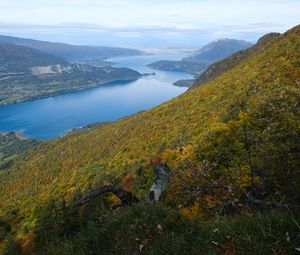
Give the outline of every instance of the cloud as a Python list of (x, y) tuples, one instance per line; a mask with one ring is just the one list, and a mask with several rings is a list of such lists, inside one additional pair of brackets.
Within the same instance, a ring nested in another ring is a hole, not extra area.
[(300, 22), (299, 18), (300, 0), (287, 0), (283, 1), (275, 0), (245, 0), (241, 1), (235, 0), (212, 0), (208, 1), (200, 0), (125, 0), (112, 0), (108, 1), (100, 0), (53, 0), (49, 1), (31, 0), (16, 0), (12, 1), (0, 0), (1, 20), (10, 23), (15, 23), (21, 20), (25, 23), (36, 24), (56, 24), (77, 22), (80, 23), (92, 23), (100, 25), (111, 26), (116, 25), (121, 22), (129, 26), (134, 26), (138, 24), (144, 26), (149, 23), (157, 23), (177, 25), (194, 26), (220, 24), (228, 25), (237, 23), (242, 24), (255, 23), (278, 22), (290, 25)]
[[(220, 37), (232, 37), (248, 39), (253, 41), (263, 34), (271, 31), (282, 32), (295, 25), (300, 23), (299, 13), (300, 5), (300, 0), (209, 0), (115, 0), (42, 0), (16, 0), (12, 1), (0, 0), (0, 33), (46, 39), (60, 39), (77, 43), (106, 43), (110, 42), (118, 44), (119, 40), (127, 39), (128, 43), (160, 42), (162, 41), (172, 43), (197, 45), (202, 42)], [(176, 38), (173, 42), (171, 38)]]
[(139, 38), (143, 36), (139, 33), (137, 32), (116, 32), (118, 33), (114, 33), (118, 36), (128, 38)]

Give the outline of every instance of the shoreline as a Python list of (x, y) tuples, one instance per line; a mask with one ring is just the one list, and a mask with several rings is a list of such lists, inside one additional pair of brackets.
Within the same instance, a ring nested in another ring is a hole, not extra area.
[(4, 135), (4, 136), (9, 134), (13, 134), (19, 139), (23, 141), (31, 139), (37, 140), (38, 139), (28, 137), (21, 133), (22, 132), (16, 131), (7, 131), (1, 132), (0, 130), (0, 135)]
[(14, 101), (7, 103), (1, 103), (0, 101), (0, 107), (5, 106), (11, 105), (28, 102), (53, 97), (70, 93), (83, 91), (91, 89), (94, 89), (103, 86), (109, 85), (113, 85), (119, 83), (124, 83), (124, 84), (136, 81), (141, 78), (150, 74), (142, 74), (141, 77), (135, 79), (121, 80), (117, 80), (100, 83), (94, 84), (89, 85), (83, 88), (71, 89), (66, 91), (56, 92), (58, 93), (53, 93), (46, 95), (37, 96), (30, 98), (18, 101)]

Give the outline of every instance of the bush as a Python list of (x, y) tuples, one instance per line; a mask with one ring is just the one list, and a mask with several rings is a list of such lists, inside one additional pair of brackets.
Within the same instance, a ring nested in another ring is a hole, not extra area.
[(20, 243), (15, 239), (12, 236), (8, 235), (6, 239), (4, 244), (3, 255), (21, 255), (22, 253), (22, 249)]

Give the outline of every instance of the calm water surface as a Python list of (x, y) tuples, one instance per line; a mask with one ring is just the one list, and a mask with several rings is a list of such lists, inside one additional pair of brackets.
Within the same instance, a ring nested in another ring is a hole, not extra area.
[(26, 136), (44, 140), (55, 138), (63, 134), (70, 129), (96, 122), (112, 121), (127, 115), (148, 109), (172, 98), (173, 98), (186, 91), (186, 88), (179, 88), (171, 84), (179, 79), (190, 78), (192, 77), (186, 73), (174, 72), (167, 72), (148, 69), (145, 65), (154, 61), (164, 59), (181, 59), (184, 55), (158, 54), (154, 55), (149, 55), (130, 57), (114, 58), (109, 60), (118, 63), (114, 66), (123, 67), (128, 67), (143, 73), (156, 72), (155, 76), (146, 76), (136, 81), (124, 84), (117, 83), (83, 91), (75, 92), (12, 105), (0, 106), (0, 132), (11, 131), (16, 131), (20, 132)]

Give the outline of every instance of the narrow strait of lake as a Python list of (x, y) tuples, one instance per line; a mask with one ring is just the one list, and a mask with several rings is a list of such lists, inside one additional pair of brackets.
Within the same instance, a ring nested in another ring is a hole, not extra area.
[(128, 67), (136, 70), (142, 73), (151, 73), (155, 71), (156, 75), (150, 76), (146, 76), (136, 81), (125, 83), (116, 83), (82, 91), (74, 92), (46, 98), (10, 105), (0, 106), (0, 132), (17, 131), (28, 137), (44, 140), (52, 139), (60, 136), (72, 128), (76, 128), (97, 122), (113, 121), (125, 116), (144, 110), (151, 108), (175, 97), (186, 91), (186, 88), (180, 88), (172, 85), (172, 83), (180, 79), (186, 79), (191, 78), (191, 75), (179, 72), (168, 72), (149, 69), (146, 65), (155, 61), (163, 59), (174, 60), (182, 59), (183, 55), (161, 54), (114, 58), (109, 60), (115, 62), (117, 67)]

